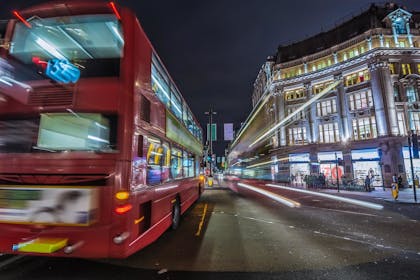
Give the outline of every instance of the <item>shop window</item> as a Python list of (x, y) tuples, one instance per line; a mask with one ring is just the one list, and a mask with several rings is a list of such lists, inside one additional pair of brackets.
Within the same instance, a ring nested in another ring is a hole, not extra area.
[(370, 90), (361, 92), (349, 95), (349, 103), (350, 109), (351, 111), (369, 108), (373, 106), (373, 102), (372, 95)]

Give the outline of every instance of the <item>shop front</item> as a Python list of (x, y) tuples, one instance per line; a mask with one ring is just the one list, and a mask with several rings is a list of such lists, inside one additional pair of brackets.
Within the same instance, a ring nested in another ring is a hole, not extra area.
[[(406, 175), (407, 180), (408, 184), (412, 186), (412, 178), (411, 167), (409, 151), (408, 147), (403, 147), (402, 149), (404, 160), (404, 164)], [(416, 159), (414, 158), (412, 159), (413, 163), (413, 166), (414, 176), (416, 176), (420, 178), (420, 159)], [(399, 175), (401, 174), (397, 174), (397, 176)]]
[(373, 148), (373, 149), (352, 150), (351, 153), (353, 169), (353, 177), (356, 181), (358, 185), (364, 185), (365, 183), (366, 177), (368, 177), (370, 182), (370, 186), (377, 187), (382, 186), (381, 172), (380, 159), (379, 153), (377, 149)]
[(310, 175), (310, 157), (309, 153), (300, 153), (298, 154), (289, 154), (289, 160), (290, 178), (290, 182), (296, 184), (302, 184), (304, 183), (304, 179), (306, 175)]
[(335, 151), (332, 152), (319, 152), (318, 155), (318, 159), (320, 166), (320, 173), (324, 175), (327, 182), (331, 184), (336, 184), (338, 178), (339, 182), (341, 182), (341, 179), (344, 173), (344, 167), (337, 164), (338, 159), (343, 159), (343, 155), (341, 151), (333, 152)]

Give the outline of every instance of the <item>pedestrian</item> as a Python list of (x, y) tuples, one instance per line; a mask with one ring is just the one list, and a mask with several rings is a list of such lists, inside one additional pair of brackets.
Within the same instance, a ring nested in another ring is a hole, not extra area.
[(401, 189), (403, 188), (403, 184), (402, 183), (403, 179), (402, 179), (401, 175), (399, 175), (397, 180), (398, 188)]
[(370, 189), (370, 179), (369, 175), (366, 175), (365, 182), (365, 191), (368, 191), (369, 193)]

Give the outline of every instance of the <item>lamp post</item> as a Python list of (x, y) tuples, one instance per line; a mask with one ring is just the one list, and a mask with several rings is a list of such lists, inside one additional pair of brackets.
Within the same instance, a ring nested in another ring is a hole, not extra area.
[(213, 115), (216, 115), (217, 113), (216, 111), (215, 113), (211, 107), (210, 110), (204, 113), (209, 116), (209, 127), (208, 131), (209, 149), (211, 159), (209, 163), (210, 167), (210, 175), (211, 177), (213, 172), (212, 169), (212, 159), (213, 154), (212, 137), (212, 131)]
[(335, 157), (336, 171), (337, 188), (337, 192), (340, 192), (339, 185), (339, 177), (338, 166), (338, 162), (337, 153), (335, 153)]

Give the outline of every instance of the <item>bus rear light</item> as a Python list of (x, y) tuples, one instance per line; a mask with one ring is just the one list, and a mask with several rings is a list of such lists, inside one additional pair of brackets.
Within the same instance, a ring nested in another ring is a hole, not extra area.
[(114, 2), (109, 2), (109, 4), (111, 8), (116, 16), (118, 20), (121, 20), (121, 17), (116, 7)]
[(130, 194), (129, 192), (125, 191), (119, 191), (121, 192), (117, 192), (115, 195), (116, 199), (121, 200), (127, 200), (129, 198)]
[(24, 24), (29, 28), (32, 28), (31, 24), (27, 21), (15, 10), (14, 12), (13, 10), (13, 14)]
[(130, 204), (124, 204), (126, 205), (119, 206), (115, 208), (115, 212), (118, 214), (124, 214), (131, 210), (132, 209), (132, 205)]

